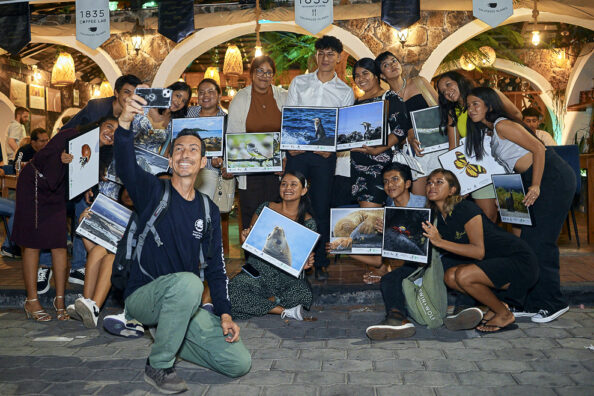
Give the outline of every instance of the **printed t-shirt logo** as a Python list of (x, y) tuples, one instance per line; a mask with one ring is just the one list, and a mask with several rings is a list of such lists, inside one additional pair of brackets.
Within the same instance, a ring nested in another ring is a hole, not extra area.
[(203, 227), (203, 220), (201, 219), (199, 219), (195, 221), (194, 228), (192, 235), (197, 239), (201, 239), (203, 234), (202, 235)]

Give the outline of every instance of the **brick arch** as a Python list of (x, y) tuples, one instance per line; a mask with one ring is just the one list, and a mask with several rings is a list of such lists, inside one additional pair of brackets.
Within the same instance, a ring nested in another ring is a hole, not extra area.
[[(189, 64), (203, 53), (220, 44), (241, 36), (255, 32), (255, 22), (238, 24), (212, 27), (202, 29), (175, 47), (167, 56), (160, 66), (151, 85), (155, 87), (166, 86), (177, 80)], [(346, 51), (357, 59), (364, 57), (375, 57), (369, 48), (357, 37), (346, 30), (334, 25), (331, 25), (315, 36), (331, 35), (340, 39)], [(311, 34), (293, 22), (275, 22), (261, 24), (261, 31), (283, 31), (304, 34)]]

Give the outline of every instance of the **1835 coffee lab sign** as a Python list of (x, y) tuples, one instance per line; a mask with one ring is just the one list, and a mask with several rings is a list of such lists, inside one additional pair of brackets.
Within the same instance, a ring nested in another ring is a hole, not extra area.
[(494, 28), (510, 17), (513, 13), (513, 0), (473, 0), (473, 15), (477, 18)]
[(110, 17), (108, 0), (76, 0), (76, 39), (90, 48), (95, 49), (108, 39), (110, 35)]
[(295, 22), (312, 34), (316, 34), (328, 26), (333, 23), (333, 4), (332, 0), (295, 0)]

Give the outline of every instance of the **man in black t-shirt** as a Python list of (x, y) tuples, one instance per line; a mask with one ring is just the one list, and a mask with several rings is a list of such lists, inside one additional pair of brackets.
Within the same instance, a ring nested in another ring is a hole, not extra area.
[(20, 158), (21, 166), (21, 170), (23, 165), (28, 162), (32, 159), (36, 152), (42, 149), (46, 146), (50, 139), (48, 133), (43, 128), (37, 128), (31, 132), (31, 142), (19, 148), (15, 155), (15, 164)]

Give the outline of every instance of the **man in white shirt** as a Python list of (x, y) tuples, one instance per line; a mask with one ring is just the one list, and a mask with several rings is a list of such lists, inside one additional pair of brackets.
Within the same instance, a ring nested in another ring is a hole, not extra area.
[(17, 107), (15, 110), (15, 119), (9, 123), (6, 141), (6, 150), (8, 163), (14, 162), (14, 156), (19, 147), (19, 143), (26, 135), (25, 124), (29, 122), (29, 118), (30, 114), (29, 110), (23, 107)]
[(538, 129), (539, 125), (540, 125), (541, 115), (537, 109), (531, 107), (523, 110), (522, 113), (523, 121), (527, 126), (533, 130), (538, 138), (547, 146), (556, 146), (557, 144), (551, 135), (547, 132), (543, 130)]
[[(338, 78), (334, 68), (340, 62), (343, 49), (342, 43), (337, 38), (330, 36), (324, 36), (315, 42), (317, 68), (316, 72), (298, 76), (293, 79), (290, 86), (285, 106), (334, 107), (342, 107), (352, 105), (355, 99), (352, 88)], [(329, 278), (326, 269), (329, 263), (325, 250), (325, 245), (329, 239), (329, 220), (331, 196), (331, 189), (336, 166), (336, 157), (334, 153), (316, 151), (312, 152), (296, 151), (288, 151), (286, 169), (301, 171), (311, 182), (310, 194), (315, 217), (321, 237), (315, 251), (315, 275), (317, 280), (325, 280)]]

